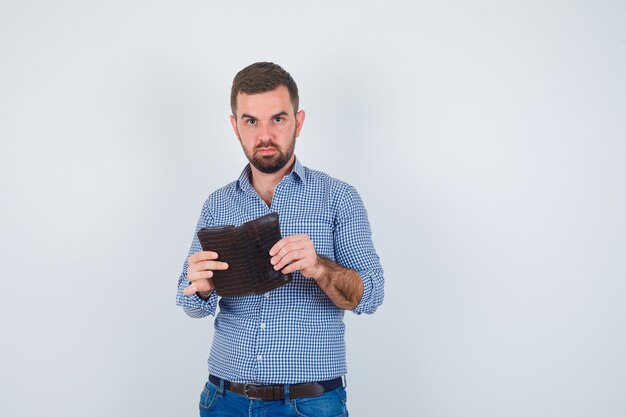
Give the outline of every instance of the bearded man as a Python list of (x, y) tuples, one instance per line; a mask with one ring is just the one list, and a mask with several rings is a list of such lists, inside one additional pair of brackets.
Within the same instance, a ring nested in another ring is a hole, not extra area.
[(214, 321), (214, 338), (208, 362), (209, 378), (201, 393), (200, 416), (347, 416), (345, 383), (346, 363), (343, 317), (345, 311), (372, 314), (382, 302), (384, 294), (383, 270), (371, 240), (371, 232), (365, 208), (355, 188), (324, 173), (304, 167), (294, 153), (296, 141), (304, 124), (305, 112), (299, 109), (298, 89), (290, 74), (276, 64), (261, 61), (242, 69), (234, 78), (231, 93), (231, 124), (249, 162), (237, 180), (213, 192), (204, 203), (196, 229), (225, 225), (239, 225), (273, 212), (278, 213), (282, 238), (269, 251), (273, 268), (292, 277), (291, 282), (263, 294), (221, 297), (215, 292), (212, 279), (215, 271), (228, 269), (229, 265), (219, 259), (219, 252), (202, 250), (198, 237), (194, 236), (189, 254), (178, 282), (177, 304), (191, 317), (200, 318), (215, 314), (219, 302), (219, 311)]

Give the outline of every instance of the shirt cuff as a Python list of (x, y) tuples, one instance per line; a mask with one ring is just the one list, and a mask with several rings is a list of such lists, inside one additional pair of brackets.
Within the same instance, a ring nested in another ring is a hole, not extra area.
[(368, 276), (361, 276), (362, 281), (364, 286), (363, 293), (358, 305), (351, 311), (357, 314), (362, 314), (363, 312), (367, 312), (369, 304), (369, 300), (371, 299), (372, 287), (373, 286), (371, 280)]
[(205, 300), (200, 297), (196, 294), (186, 295), (183, 292), (191, 283), (185, 279), (180, 283), (177, 294), (176, 304), (184, 308), (187, 313), (193, 316), (199, 316), (214, 315), (215, 313), (217, 302), (217, 294), (214, 292)]

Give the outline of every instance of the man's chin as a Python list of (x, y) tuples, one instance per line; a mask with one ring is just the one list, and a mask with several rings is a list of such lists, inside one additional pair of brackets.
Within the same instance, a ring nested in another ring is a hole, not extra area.
[(282, 161), (277, 158), (270, 156), (262, 157), (257, 157), (250, 161), (255, 168), (264, 173), (268, 174), (272, 174), (277, 172), (281, 170), (286, 164), (281, 164)]
[(277, 172), (281, 170), (284, 166), (277, 166), (273, 165), (269, 166), (256, 164), (253, 164), (257, 170), (261, 171), (263, 173), (268, 174), (272, 174)]

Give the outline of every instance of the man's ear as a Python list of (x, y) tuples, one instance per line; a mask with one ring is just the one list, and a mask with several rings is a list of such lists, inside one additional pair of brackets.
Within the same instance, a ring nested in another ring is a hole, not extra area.
[(295, 137), (298, 137), (302, 128), (305, 118), (305, 114), (304, 110), (299, 110), (296, 114), (296, 124)]
[(237, 125), (237, 121), (235, 116), (231, 115), (230, 117), (230, 121), (234, 132), (237, 138), (239, 138), (239, 135)]

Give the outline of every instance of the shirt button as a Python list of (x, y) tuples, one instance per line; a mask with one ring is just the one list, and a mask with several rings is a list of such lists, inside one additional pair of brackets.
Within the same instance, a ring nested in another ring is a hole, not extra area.
[(265, 329), (266, 328), (266, 324), (265, 323), (261, 323), (260, 326), (261, 329)]
[(262, 361), (263, 358), (262, 355), (258, 355), (257, 358), (258, 361)]
[(265, 298), (269, 298), (270, 296), (270, 294), (268, 293), (266, 293), (264, 294)]

